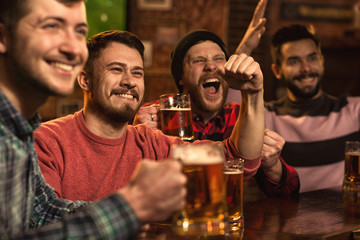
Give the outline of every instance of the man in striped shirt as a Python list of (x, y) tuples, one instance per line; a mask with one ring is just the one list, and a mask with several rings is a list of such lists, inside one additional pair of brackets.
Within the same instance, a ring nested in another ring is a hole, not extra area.
[(272, 69), (277, 79), (284, 81), (287, 85), (286, 96), (278, 100), (266, 103), (266, 127), (275, 131), (282, 135), (286, 141), (282, 153), (288, 164), (293, 165), (299, 175), (301, 186), (300, 191), (302, 192), (338, 186), (342, 185), (344, 174), (344, 160), (345, 140), (360, 140), (360, 98), (347, 96), (336, 98), (325, 93), (321, 88), (322, 79), (324, 74), (324, 58), (321, 52), (319, 39), (315, 35), (314, 30), (303, 25), (290, 25), (280, 29), (274, 34), (271, 44), (271, 51), (273, 60)]

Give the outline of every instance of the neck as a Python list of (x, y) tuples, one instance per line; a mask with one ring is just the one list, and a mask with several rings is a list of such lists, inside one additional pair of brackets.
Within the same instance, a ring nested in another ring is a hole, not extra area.
[(318, 93), (311, 98), (302, 98), (295, 96), (288, 88), (287, 90), (287, 94), (289, 99), (293, 102), (305, 102), (310, 101), (317, 98), (322, 95), (322, 90), (320, 89)]
[(220, 110), (219, 110), (215, 112), (211, 112), (203, 111), (199, 109), (195, 108), (197, 107), (192, 107), (192, 112), (196, 113), (197, 115), (201, 116), (205, 124), (207, 124), (211, 119), (217, 115)]
[(36, 113), (39, 107), (44, 104), (48, 97), (49, 96), (44, 95), (31, 85), (30, 85), (26, 79), (21, 79), (15, 74), (10, 72), (9, 68), (4, 64), (4, 59), (0, 59), (0, 70), (1, 74), (0, 89), (3, 93), (20, 113), (27, 119), (31, 119)]
[(128, 123), (124, 123), (114, 122), (105, 117), (103, 114), (99, 113), (94, 109), (88, 106), (90, 105), (85, 104), (84, 111), (83, 111), (85, 123), (88, 129), (94, 134), (101, 137), (111, 139), (116, 139), (122, 137), (126, 131)]

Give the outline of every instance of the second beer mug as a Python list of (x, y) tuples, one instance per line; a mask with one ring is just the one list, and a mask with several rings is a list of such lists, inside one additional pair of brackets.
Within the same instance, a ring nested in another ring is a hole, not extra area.
[(223, 174), (224, 155), (222, 145), (212, 144), (187, 144), (185, 145), (176, 145), (172, 146), (172, 157), (182, 162), (183, 166), (183, 170), (187, 178), (187, 191), (186, 205), (181, 212), (174, 216), (173, 225), (175, 232), (181, 235), (224, 235), (228, 226), (228, 217), (227, 206), (225, 200), (225, 184)]
[(190, 98), (188, 94), (182, 93), (176, 94), (166, 94), (160, 96), (160, 111), (161, 125), (161, 129), (165, 134), (179, 137), (183, 140), (188, 141), (192, 141), (194, 138), (192, 123), (192, 118)]
[(358, 141), (347, 141), (345, 144), (345, 170), (344, 177), (343, 190), (353, 192), (351, 191), (360, 192), (360, 142)]
[(234, 158), (232, 159), (226, 159), (224, 166), (224, 171), (226, 187), (226, 198), (228, 206), (229, 217), (230, 229), (233, 231), (244, 230), (243, 202), (243, 186), (244, 160), (240, 158)]

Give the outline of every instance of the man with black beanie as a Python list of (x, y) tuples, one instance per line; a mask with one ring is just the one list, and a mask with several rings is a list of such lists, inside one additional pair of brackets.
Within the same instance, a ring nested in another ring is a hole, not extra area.
[[(189, 32), (178, 41), (171, 54), (172, 61), (171, 66), (171, 71), (177, 87), (180, 92), (185, 92), (190, 94), (192, 106), (194, 139), (208, 139), (216, 141), (221, 141), (230, 137), (237, 120), (241, 113), (241, 105), (247, 103), (248, 99), (253, 93), (241, 90), (241, 104), (233, 103), (225, 104), (229, 87), (227, 81), (217, 73), (225, 65), (229, 57), (226, 47), (223, 41), (216, 34), (202, 29)], [(262, 153), (262, 165), (259, 169), (256, 178), (260, 188), (269, 196), (281, 195), (298, 192), (299, 188), (299, 180), (296, 171), (291, 167), (286, 165), (284, 161), (279, 157), (284, 143), (283, 138), (276, 133), (266, 129), (265, 131), (264, 142)], [(150, 103), (143, 105), (136, 116), (133, 124), (145, 123), (154, 128), (158, 128), (160, 124), (160, 120), (157, 107)], [(257, 13), (258, 7), (253, 17), (258, 19), (250, 25), (247, 34), (247, 41), (243, 41), (238, 48), (238, 53), (243, 52), (247, 52), (244, 46), (250, 42), (258, 40), (259, 36), (264, 30), (263, 28), (265, 21), (258, 17)], [(260, 1), (258, 6), (264, 7), (264, 2)], [(240, 54), (246, 58), (246, 54)]]

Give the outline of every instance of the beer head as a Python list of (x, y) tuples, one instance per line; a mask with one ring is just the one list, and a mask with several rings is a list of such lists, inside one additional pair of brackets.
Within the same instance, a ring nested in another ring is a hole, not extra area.
[(160, 102), (159, 100), (160, 110), (170, 109), (174, 110), (178, 110), (184, 108), (192, 110), (191, 109), (191, 103), (189, 94), (185, 93), (173, 93), (169, 94), (165, 94), (160, 96)]
[(224, 154), (222, 145), (216, 144), (194, 144), (172, 145), (172, 157), (176, 159), (181, 161), (184, 165), (205, 165), (223, 163), (224, 161)]

